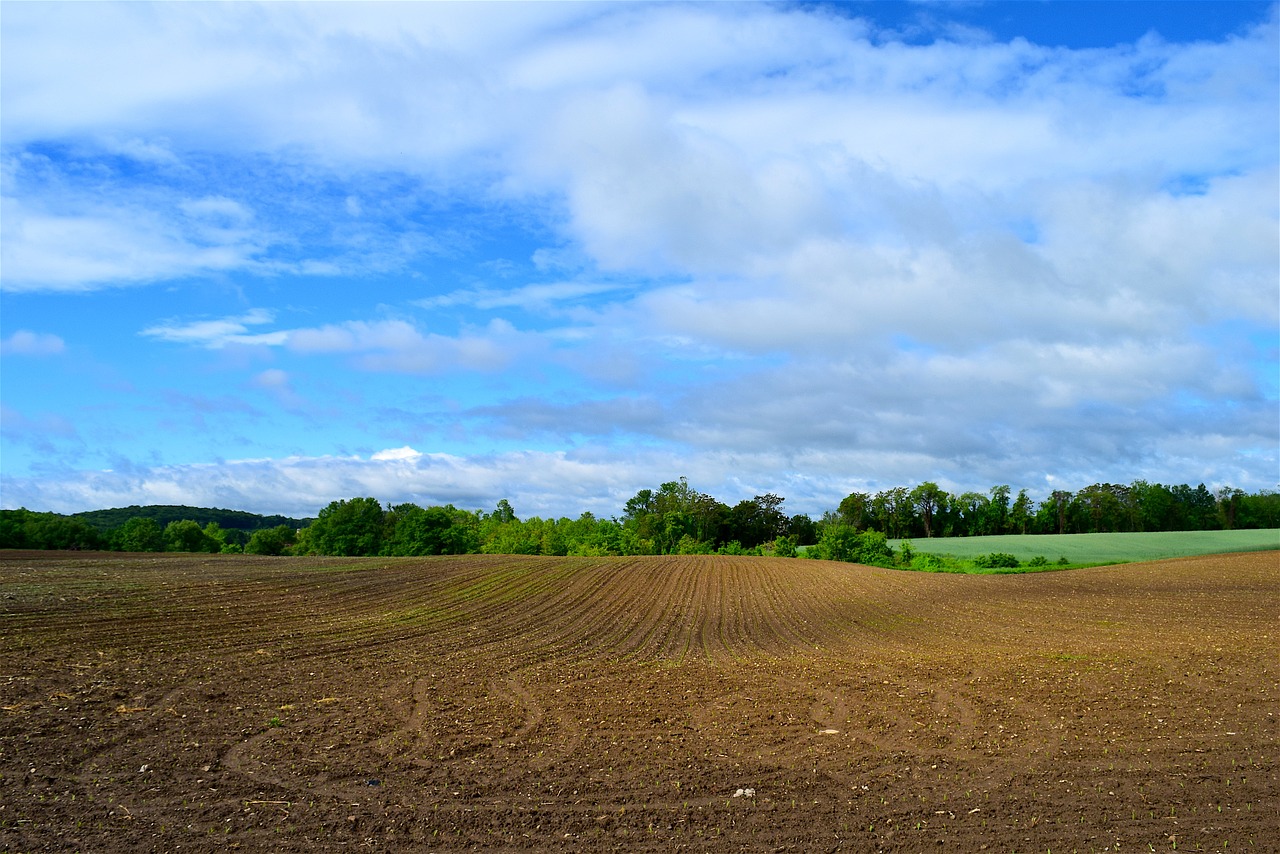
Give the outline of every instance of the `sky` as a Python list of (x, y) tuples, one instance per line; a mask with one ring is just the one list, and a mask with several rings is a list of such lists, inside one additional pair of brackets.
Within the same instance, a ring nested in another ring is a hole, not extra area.
[(487, 510), (506, 497), (520, 516), (618, 516), (629, 496), (679, 478), (729, 504), (774, 492), (789, 513), (823, 514), (848, 494), (932, 481), (955, 493), (1006, 484), (1032, 494), (1138, 480), (1272, 491), (1280, 485), (1280, 16), (1274, 3), (450, 3), (96, 4), (5, 3), (0, 11), (0, 505), (63, 513), (136, 504), (182, 504), (311, 517), (331, 501), (359, 496)]

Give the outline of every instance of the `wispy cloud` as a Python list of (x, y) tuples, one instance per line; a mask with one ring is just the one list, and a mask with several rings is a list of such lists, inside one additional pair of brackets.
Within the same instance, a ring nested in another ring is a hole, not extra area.
[[(248, 268), (259, 246), (243, 237), (217, 241), (197, 240), (159, 211), (102, 204), (52, 211), (34, 209), (13, 197), (3, 199), (3, 289), (9, 291), (59, 291), (82, 292), (106, 286), (155, 282), (162, 279)], [(222, 232), (220, 238), (232, 237)]]
[(509, 289), (477, 288), (460, 290), (414, 301), (414, 305), (428, 309), (436, 309), (458, 307), (471, 307), (488, 311), (505, 308), (517, 308), (528, 311), (543, 311), (567, 303), (574, 303), (584, 298), (617, 292), (626, 286), (611, 283), (566, 281), (562, 282), (532, 284)]
[(274, 321), (274, 313), (264, 309), (254, 309), (242, 315), (208, 320), (166, 323), (145, 329), (139, 334), (163, 341), (216, 349), (234, 345), (274, 346), (284, 344), (289, 336), (287, 331), (278, 331), (252, 334), (249, 327), (269, 324)]

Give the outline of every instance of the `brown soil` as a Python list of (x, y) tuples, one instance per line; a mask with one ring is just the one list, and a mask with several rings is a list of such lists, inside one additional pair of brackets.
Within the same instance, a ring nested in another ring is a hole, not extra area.
[(613, 559), (470, 557), (432, 559), (326, 559), (6, 552), (0, 560), (0, 851), (111, 851), (546, 850), (1159, 851), (1280, 850), (1280, 554), (1272, 552), (1018, 576), (931, 575), (802, 560), (717, 557)]

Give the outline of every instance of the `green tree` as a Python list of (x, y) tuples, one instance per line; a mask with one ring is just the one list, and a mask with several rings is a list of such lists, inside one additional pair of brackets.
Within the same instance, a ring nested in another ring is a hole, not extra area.
[(1025, 489), (1020, 489), (1010, 509), (1009, 520), (1011, 532), (1022, 534), (1026, 534), (1032, 518), (1032, 503)]
[(675, 481), (663, 483), (658, 490), (642, 489), (626, 502), (621, 522), (622, 530), (621, 549), (629, 554), (672, 553), (687, 548), (690, 541), (707, 544), (709, 550), (729, 536), (734, 525), (754, 513), (757, 508), (752, 508), (739, 518), (727, 507), (713, 498), (690, 487), (686, 478), (682, 477)]
[(1171, 490), (1163, 484), (1151, 484), (1143, 480), (1136, 480), (1129, 489), (1136, 509), (1136, 530), (1145, 531), (1171, 531), (1177, 529), (1177, 502)]
[(166, 525), (163, 534), (165, 551), (178, 552), (216, 552), (220, 550), (221, 544), (208, 537), (198, 523), (192, 520), (177, 520)]
[(244, 549), (245, 553), (249, 554), (275, 556), (287, 554), (290, 548), (296, 542), (296, 530), (288, 525), (281, 525), (271, 528), (254, 531)]
[(391, 508), (385, 515), (385, 527), (381, 553), (391, 556), (437, 555), (442, 553), (442, 546), (445, 539), (445, 534), (452, 525), (452, 520), (443, 508), (436, 507), (425, 509), (413, 503), (404, 503)]
[(540, 519), (532, 519), (527, 523), (519, 520), (507, 499), (501, 499), (494, 511), (481, 521), (480, 536), (480, 551), (489, 554), (522, 554), (535, 555), (540, 553), (542, 548)]
[(735, 505), (730, 514), (728, 538), (741, 542), (745, 548), (753, 548), (785, 534), (788, 519), (781, 509), (781, 504), (785, 501), (782, 497), (769, 493)]
[(924, 482), (913, 489), (909, 494), (909, 498), (918, 513), (923, 525), (926, 538), (933, 537), (932, 525), (935, 513), (946, 503), (947, 494), (934, 482)]
[(817, 524), (806, 514), (797, 514), (789, 519), (787, 523), (787, 535), (793, 539), (798, 546), (808, 546), (817, 542), (818, 534)]
[(1213, 495), (1202, 482), (1201, 482), (1191, 494), (1188, 509), (1188, 521), (1191, 530), (1209, 530), (1220, 528), (1217, 503)]
[(871, 513), (874, 519), (874, 527), (890, 537), (899, 538), (905, 535), (914, 517), (914, 508), (908, 491), (903, 487), (895, 487), (878, 492), (871, 500)]
[(17, 509), (0, 509), (0, 549), (16, 549), (29, 548), (25, 527), (25, 523), (35, 514), (25, 508)]
[(215, 553), (220, 552), (239, 552), (243, 550), (241, 546), (233, 544), (233, 547), (229, 548), (229, 542), (228, 531), (215, 521), (210, 521), (202, 529), (205, 537), (210, 541), (210, 551)]
[(371, 497), (334, 501), (321, 511), (316, 520), (309, 528), (307, 542), (308, 548), (320, 554), (345, 556), (376, 555), (380, 553), (382, 542), (384, 524), (383, 511), (378, 501)]
[(1237, 513), (1237, 525), (1241, 528), (1275, 528), (1280, 527), (1280, 493), (1270, 492), (1265, 490), (1256, 494), (1244, 496), (1241, 500), (1239, 509)]
[(135, 517), (128, 520), (111, 534), (110, 540), (113, 549), (128, 552), (158, 552), (164, 550), (164, 540), (163, 531), (153, 519), (141, 517)]
[(956, 506), (960, 513), (962, 529), (959, 533), (966, 536), (978, 536), (988, 533), (987, 526), (990, 520), (987, 510), (990, 498), (980, 493), (972, 492), (965, 492), (956, 499)]
[(1218, 490), (1216, 497), (1220, 514), (1222, 528), (1228, 530), (1236, 528), (1238, 512), (1244, 495), (1244, 491), (1228, 486), (1224, 486)]
[(1060, 534), (1065, 533), (1067, 514), (1068, 509), (1072, 500), (1072, 493), (1064, 490), (1055, 490), (1051, 495), (1048, 503), (1052, 510), (1053, 518), (1056, 524), (1056, 533)]
[(51, 513), (30, 513), (24, 510), (20, 528), (20, 547), (56, 550), (88, 550), (104, 548), (105, 539), (97, 530), (80, 519)]
[(984, 532), (990, 534), (1003, 534), (1009, 532), (1010, 496), (1011, 488), (1007, 485), (999, 485), (991, 488), (985, 512), (983, 527)]
[(485, 526), (481, 551), (487, 554), (518, 554), (535, 555), (541, 553), (542, 545), (540, 531), (536, 530), (537, 525), (516, 521), (494, 524)]
[(850, 526), (857, 530), (862, 530), (868, 527), (871, 507), (871, 498), (867, 493), (855, 492), (849, 495), (840, 502), (837, 511), (843, 524)]
[(594, 556), (617, 555), (625, 553), (622, 545), (623, 527), (614, 519), (598, 520), (589, 512), (585, 512), (570, 525), (568, 551), (569, 555)]
[(498, 523), (503, 524), (519, 521), (515, 514), (513, 509), (508, 500), (504, 498), (498, 502), (493, 515)]

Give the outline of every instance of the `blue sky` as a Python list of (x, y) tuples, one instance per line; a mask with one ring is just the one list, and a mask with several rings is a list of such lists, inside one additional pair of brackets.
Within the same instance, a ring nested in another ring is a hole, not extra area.
[(505, 496), (520, 515), (615, 515), (634, 492), (679, 477), (729, 503), (770, 491), (787, 497), (787, 511), (820, 514), (849, 493), (933, 480), (956, 492), (1007, 483), (1035, 494), (1132, 479), (1273, 490), (1279, 484), (1280, 80), (1277, 6), (1257, 3), (923, 3), (919, 4), (4, 4), (2, 26), (0, 352), (2, 506), (60, 511), (167, 502), (309, 516), (333, 499), (358, 496), (487, 510)]

